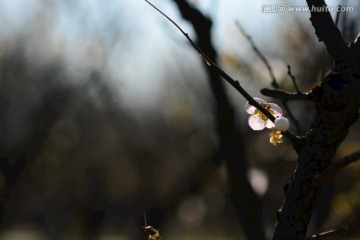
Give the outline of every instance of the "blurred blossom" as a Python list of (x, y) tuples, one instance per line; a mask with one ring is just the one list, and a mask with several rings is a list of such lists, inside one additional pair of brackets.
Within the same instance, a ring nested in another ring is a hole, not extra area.
[(248, 178), (253, 189), (258, 195), (263, 196), (266, 192), (268, 188), (269, 183), (268, 178), (265, 173), (265, 172), (259, 169), (255, 168), (250, 168), (247, 173)]
[(178, 215), (182, 223), (191, 227), (197, 226), (201, 224), (204, 220), (207, 210), (207, 209), (203, 200), (200, 196), (196, 195), (192, 195), (185, 199), (185, 200), (180, 206), (178, 210)]

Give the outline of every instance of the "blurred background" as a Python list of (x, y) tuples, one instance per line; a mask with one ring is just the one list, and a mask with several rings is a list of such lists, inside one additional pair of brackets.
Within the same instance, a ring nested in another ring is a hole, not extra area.
[[(251, 219), (251, 211), (235, 212), (230, 192), (233, 179), (239, 178), (248, 183), (256, 199), (261, 199), (261, 205), (254, 207), (263, 214), (260, 220), (265, 237), (270, 238), (274, 227), (276, 214), (283, 200), (283, 186), (288, 182), (295, 167), (296, 155), (288, 140), (276, 147), (270, 144), (268, 131), (253, 132), (247, 124), (248, 116), (243, 108), (246, 100), (225, 83), (223, 91), (233, 124), (229, 128), (236, 128), (240, 168), (231, 168), (224, 153), (226, 146), (221, 132), (229, 126), (221, 120), (221, 104), (208, 80), (210, 76), (201, 59), (177, 29), (144, 1), (116, 0), (62, 0), (0, 0), (0, 240), (87, 239), (145, 239), (142, 226), (150, 225), (159, 229), (163, 239), (248, 239), (251, 234), (240, 219)], [(194, 0), (190, 1), (154, 0), (154, 4), (175, 20), (195, 41), (202, 39), (193, 23), (185, 19), (186, 11), (179, 2), (186, 2), (212, 22), (207, 41), (213, 48), (218, 63), (251, 94), (283, 106), (280, 102), (261, 96), (259, 89), (271, 86), (271, 78), (267, 69), (234, 22), (239, 21), (269, 62), (281, 88), (291, 91), (296, 91), (286, 71), (289, 64), (301, 90), (308, 91), (331, 69), (331, 62), (323, 45), (319, 43), (309, 20), (309, 13), (265, 13), (261, 11), (263, 4), (285, 4), (289, 6), (305, 6), (305, 0), (284, 1)], [(358, 172), (360, 164), (352, 164), (323, 190), (319, 206), (309, 229), (309, 234), (349, 224), (360, 220), (360, 179)], [(338, 17), (338, 25), (347, 40), (352, 41), (360, 30), (359, 21), (359, 1), (334, 1), (325, 1), (332, 6), (354, 6), (354, 12), (341, 13)], [(314, 112), (313, 105), (301, 102), (289, 102), (289, 108), (299, 122), (300, 128), (292, 126), (291, 130), (299, 134), (309, 130)], [(357, 122), (336, 155), (340, 157), (359, 149), (359, 123)]]

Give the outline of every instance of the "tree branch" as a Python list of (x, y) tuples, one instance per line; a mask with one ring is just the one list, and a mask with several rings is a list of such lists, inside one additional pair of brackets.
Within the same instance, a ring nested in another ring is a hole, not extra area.
[[(240, 84), (239, 81), (233, 79), (218, 66), (196, 45), (185, 31), (174, 21), (169, 17), (150, 2), (148, 0), (144, 0), (166, 18), (185, 36), (192, 46), (200, 55), (206, 63), (210, 69), (214, 71), (225, 80), (239, 92), (249, 103), (255, 107), (261, 112), (269, 119), (273, 122), (275, 121), (275, 117), (267, 110), (256, 101), (253, 98)], [(283, 133), (294, 145), (298, 142), (298, 137), (291, 132), (288, 131)]]
[[(335, 19), (335, 25), (338, 26), (340, 18), (340, 15), (341, 11), (337, 11)], [(341, 5), (338, 5), (338, 8), (341, 8)]]
[(280, 88), (279, 84), (277, 82), (276, 78), (272, 69), (271, 66), (268, 61), (258, 48), (250, 35), (246, 33), (245, 29), (242, 27), (239, 21), (237, 21), (235, 22), (239, 30), (248, 41), (254, 51), (263, 62), (267, 68), (271, 78), (271, 85), (275, 88)]
[(298, 92), (289, 92), (279, 89), (273, 89), (263, 88), (265, 89), (261, 89), (260, 91), (263, 95), (277, 99), (279, 99), (286, 102), (295, 100), (308, 101), (312, 101), (311, 97), (308, 93)]
[(288, 71), (289, 72), (287, 72), (292, 81), (296, 91), (298, 92), (296, 93), (301, 93), (301, 92), (298, 87), (297, 85), (295, 76), (292, 74), (291, 70), (291, 66), (289, 65), (287, 65)]
[(345, 157), (339, 159), (332, 164), (328, 167), (316, 178), (316, 182), (318, 182), (318, 184), (322, 184), (329, 179), (333, 177), (343, 169), (350, 164), (360, 160), (360, 150), (355, 152)]
[(348, 53), (349, 48), (342, 35), (340, 31), (335, 24), (331, 16), (329, 11), (314, 11), (311, 9), (322, 8), (328, 8), (324, 0), (306, 0), (307, 4), (311, 11), (311, 15), (310, 20), (315, 30), (315, 32), (319, 40), (319, 41), (323, 41), (327, 48), (328, 53), (332, 56), (333, 59), (338, 60), (344, 60)]

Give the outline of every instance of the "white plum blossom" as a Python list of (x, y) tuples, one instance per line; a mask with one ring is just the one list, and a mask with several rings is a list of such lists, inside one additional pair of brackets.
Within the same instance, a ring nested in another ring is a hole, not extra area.
[[(259, 110), (248, 102), (244, 106), (247, 113), (251, 114), (248, 119), (248, 123), (251, 128), (256, 131), (263, 130), (265, 127), (270, 129), (274, 127), (275, 127), (274, 123), (266, 116)], [(259, 98), (254, 98), (254, 100), (271, 113), (275, 118), (280, 117), (282, 116), (283, 112), (281, 108), (276, 104), (272, 103), (268, 103), (264, 100)]]
[(275, 126), (276, 129), (282, 132), (284, 132), (288, 130), (290, 126), (290, 123), (288, 119), (284, 117), (280, 117), (276, 118), (274, 122)]

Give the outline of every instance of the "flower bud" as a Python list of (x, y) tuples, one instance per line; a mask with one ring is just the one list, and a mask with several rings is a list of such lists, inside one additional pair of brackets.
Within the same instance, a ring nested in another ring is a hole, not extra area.
[(275, 124), (275, 128), (280, 131), (283, 132), (287, 131), (289, 129), (290, 123), (288, 119), (284, 117), (278, 117), (277, 119), (276, 117), (274, 124)]

